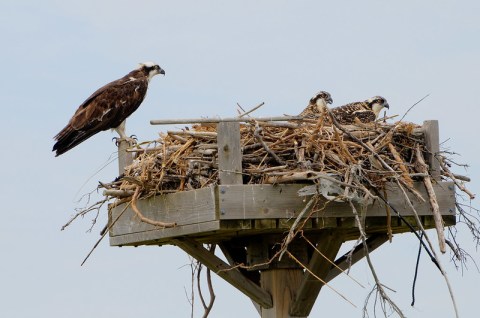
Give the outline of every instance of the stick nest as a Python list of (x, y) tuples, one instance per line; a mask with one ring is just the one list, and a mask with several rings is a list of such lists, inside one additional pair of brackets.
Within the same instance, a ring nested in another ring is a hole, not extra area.
[[(369, 124), (342, 126), (341, 130), (323, 119), (313, 120), (306, 119), (297, 123), (287, 122), (258, 122), (254, 120), (240, 125), (242, 161), (242, 176), (244, 184), (306, 183), (315, 183), (319, 176), (334, 176), (341, 182), (346, 181), (354, 165), (362, 175), (362, 179), (368, 181), (366, 186), (379, 186), (393, 178), (400, 178), (403, 184), (411, 185), (417, 174), (414, 165), (415, 150), (418, 146), (425, 152), (422, 128), (416, 124), (401, 122), (390, 124), (379, 122)], [(195, 125), (190, 128), (162, 133), (157, 140), (138, 145), (136, 151), (137, 155), (132, 164), (125, 168), (125, 174), (121, 180), (108, 185), (108, 189), (119, 189), (129, 194), (141, 188), (141, 198), (157, 194), (196, 189), (219, 183), (218, 151), (216, 125)], [(382, 161), (392, 168), (387, 170)]]

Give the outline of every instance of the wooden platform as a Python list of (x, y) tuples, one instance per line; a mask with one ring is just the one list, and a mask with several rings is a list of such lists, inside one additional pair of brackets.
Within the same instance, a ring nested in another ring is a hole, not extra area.
[[(308, 201), (309, 197), (299, 197), (296, 192), (306, 185), (298, 184), (287, 184), (285, 185), (234, 185), (214, 186), (196, 190), (163, 195), (139, 201), (137, 205), (143, 215), (153, 220), (178, 223), (176, 227), (163, 229), (139, 221), (130, 207), (119, 206), (111, 210), (110, 221), (116, 220), (110, 231), (110, 244), (115, 246), (134, 245), (155, 245), (170, 244), (170, 239), (186, 236), (196, 239), (204, 243), (215, 243), (238, 236), (248, 236), (269, 233), (283, 233), (289, 229), (295, 219)], [(327, 210), (315, 212), (305, 228), (308, 232), (317, 232), (323, 229), (337, 229), (342, 231), (344, 240), (356, 239), (358, 236), (351, 208), (347, 203), (334, 203), (328, 205)], [(446, 226), (455, 224), (455, 196), (453, 182), (443, 182), (434, 185)], [(386, 232), (386, 205), (378, 201), (368, 208), (366, 223), (367, 234)], [(397, 208), (402, 216), (409, 218), (414, 225), (412, 210), (408, 209), (402, 194), (393, 185), (388, 188), (387, 195), (391, 204)], [(428, 202), (420, 202), (411, 196), (417, 211), (422, 216), (426, 229), (433, 226), (432, 214)], [(394, 233), (409, 232), (409, 228), (392, 212), (392, 229)], [(427, 199), (427, 194), (422, 184), (418, 183), (415, 188)]]
[[(138, 201), (137, 206), (144, 216), (152, 220), (177, 223), (174, 228), (159, 228), (140, 221), (127, 203), (111, 209), (109, 213), (110, 241), (111, 246), (130, 246), (171, 244), (180, 247), (250, 298), (257, 304), (261, 317), (308, 317), (323, 284), (318, 278), (327, 283), (342, 272), (320, 255), (319, 251), (343, 270), (365, 257), (363, 245), (357, 246), (347, 262), (347, 255), (336, 257), (343, 242), (359, 238), (359, 233), (351, 207), (347, 203), (329, 202), (326, 209), (319, 209), (325, 202), (318, 202), (303, 228), (305, 237), (314, 244), (316, 251), (303, 240), (295, 239), (289, 246), (289, 251), (306, 266), (306, 270), (287, 256), (280, 260), (271, 261), (272, 255), (310, 199), (310, 196), (299, 196), (297, 192), (307, 184), (243, 185), (241, 176), (242, 168), (240, 146), (239, 123), (218, 123), (218, 157), (220, 185), (194, 190), (161, 195)], [(402, 220), (382, 202), (376, 201), (368, 206), (365, 217), (365, 229), (368, 237), (367, 244), (370, 253), (388, 240), (388, 224), (393, 234), (411, 232), (405, 221), (416, 227), (416, 220), (403, 195), (393, 183), (386, 186), (386, 196), (390, 203), (402, 216)], [(434, 187), (445, 226), (455, 225), (455, 190), (453, 182), (440, 182), (440, 170), (434, 154), (438, 153), (438, 121), (426, 121), (424, 125), (426, 146), (429, 151), (427, 158), (432, 176), (435, 181)], [(427, 193), (422, 183), (415, 183), (416, 190), (425, 198), (424, 203), (410, 194), (410, 198), (426, 230), (435, 227)], [(227, 263), (205, 248), (203, 244), (218, 244), (227, 261)], [(120, 172), (129, 160), (120, 148)], [(239, 264), (247, 265), (248, 269), (235, 267)], [(286, 297), (283, 293), (284, 289), (290, 291)]]

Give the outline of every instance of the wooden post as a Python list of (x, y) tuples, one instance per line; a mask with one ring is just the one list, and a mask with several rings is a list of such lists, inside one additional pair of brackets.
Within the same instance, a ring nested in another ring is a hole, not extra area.
[(269, 309), (262, 308), (261, 315), (262, 318), (289, 318), (294, 317), (289, 314), (290, 305), (293, 301), (297, 290), (301, 283), (303, 275), (303, 271), (299, 268), (293, 269), (278, 269), (266, 270), (261, 272), (261, 285), (272, 297), (273, 307)]
[(425, 145), (427, 151), (426, 158), (427, 163), (430, 168), (430, 173), (433, 180), (440, 181), (440, 164), (438, 160), (437, 156), (440, 150), (439, 147), (439, 125), (438, 120), (428, 120), (423, 122), (423, 126)]
[[(290, 309), (290, 313), (298, 317), (307, 316), (311, 311), (320, 291), (324, 284), (316, 278), (318, 277), (325, 281), (326, 277), (330, 271), (332, 264), (324, 258), (327, 257), (330, 261), (334, 260), (343, 242), (341, 234), (336, 231), (329, 231), (327, 230), (322, 233), (318, 240), (317, 248), (324, 256), (315, 251), (312, 256), (308, 265), (309, 272), (307, 271), (302, 275), (302, 280)], [(317, 276), (316, 277), (310, 273), (311, 272)]]
[(242, 158), (240, 140), (240, 124), (237, 122), (220, 122), (217, 126), (218, 163), (219, 167), (219, 177), (221, 185), (236, 184), (242, 184)]
[(133, 157), (132, 153), (127, 152), (127, 150), (130, 146), (130, 144), (127, 140), (119, 139), (118, 146), (118, 159), (119, 171), (119, 175), (123, 175), (125, 167), (129, 165), (133, 162)]

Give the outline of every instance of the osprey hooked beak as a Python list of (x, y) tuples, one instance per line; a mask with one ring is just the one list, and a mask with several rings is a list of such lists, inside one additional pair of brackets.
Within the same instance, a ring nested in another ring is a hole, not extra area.
[(165, 71), (158, 65), (154, 65), (152, 69), (150, 70), (150, 74), (153, 75), (160, 74), (165, 75)]
[(148, 75), (149, 80), (150, 79), (154, 76), (158, 74), (160, 74), (165, 75), (165, 71), (157, 64), (153, 62), (143, 62), (145, 63), (140, 63), (137, 69), (144, 69)]
[[(165, 75), (165, 71), (157, 65), (155, 66), (158, 67), (159, 74)], [(387, 107), (388, 109), (388, 105), (387, 103)]]
[(375, 114), (377, 118), (382, 109), (385, 108), (389, 109), (389, 105), (385, 98), (384, 98), (380, 96), (376, 96), (367, 100), (366, 102)]
[(329, 95), (327, 99), (326, 100), (327, 104), (332, 104), (333, 102), (333, 100), (331, 96)]

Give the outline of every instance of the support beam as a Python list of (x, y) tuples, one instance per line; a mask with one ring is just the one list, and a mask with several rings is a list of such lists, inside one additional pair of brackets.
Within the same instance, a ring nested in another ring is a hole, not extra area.
[(274, 269), (270, 270), (261, 271), (261, 286), (272, 295), (273, 307), (269, 309), (262, 307), (261, 318), (289, 318), (293, 317), (289, 313), (290, 304), (294, 301), (295, 294), (302, 280), (303, 274), (302, 269)]
[[(238, 247), (233, 245), (230, 241), (223, 241), (218, 244), (222, 252), (229, 263), (232, 267), (241, 264), (247, 264), (247, 252), (246, 248), (242, 246)], [(246, 277), (250, 280), (260, 286), (260, 274), (258, 270), (252, 270), (250, 271), (239, 267), (239, 271)]]
[(212, 271), (256, 302), (264, 308), (271, 308), (273, 304), (271, 296), (264, 290), (241, 274), (241, 273), (237, 268), (233, 268), (226, 263), (211, 252), (204, 248), (202, 244), (190, 238), (183, 237), (183, 238), (174, 239), (170, 242), (179, 247), (190, 255), (195, 258)]
[[(363, 243), (359, 243), (354, 249), (350, 256), (350, 251), (337, 259), (335, 263), (338, 267), (345, 271), (351, 266), (358, 262), (365, 256), (365, 252), (364, 248)], [(388, 234), (374, 234), (369, 237), (366, 241), (368, 249), (370, 253), (379, 247), (383, 244), (388, 241)], [(338, 268), (332, 265), (330, 270), (325, 279), (327, 283), (329, 282), (342, 273)]]
[[(324, 256), (315, 251), (314, 252), (308, 265), (308, 269), (318, 277), (324, 280), (331, 268), (331, 263), (323, 257), (325, 256), (330, 260), (334, 260), (343, 242), (341, 234), (330, 231), (326, 231), (321, 234), (318, 240), (317, 248)], [(322, 287), (323, 283), (307, 271), (304, 272), (302, 281), (296, 295), (295, 300), (291, 305), (290, 310), (290, 315), (297, 317), (305, 317), (309, 315), (311, 310)]]

